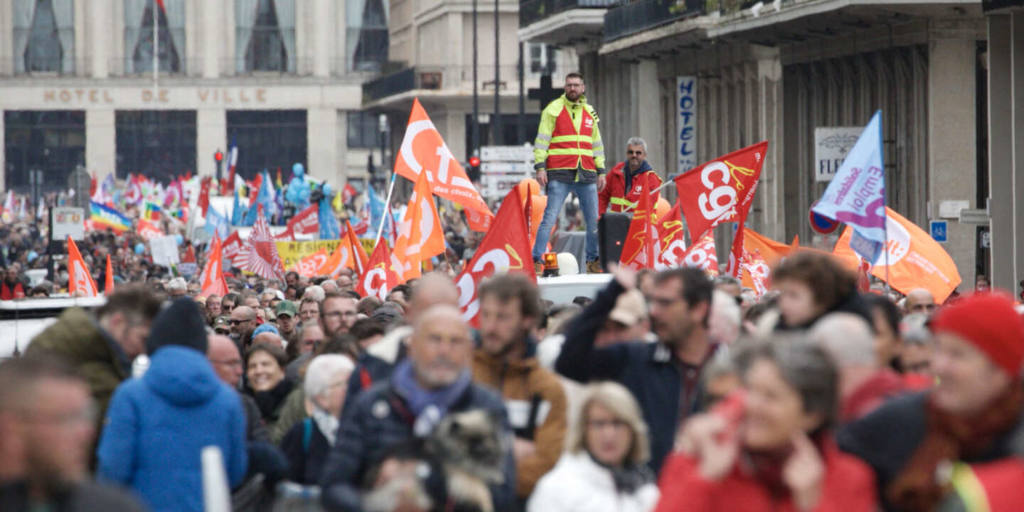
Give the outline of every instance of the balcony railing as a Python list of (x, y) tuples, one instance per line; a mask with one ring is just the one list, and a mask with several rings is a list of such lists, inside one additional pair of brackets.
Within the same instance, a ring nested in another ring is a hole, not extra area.
[(637, 0), (611, 9), (605, 14), (604, 33), (604, 38), (606, 42), (624, 37), (661, 25), (677, 20), (702, 15), (705, 11), (705, 0)]
[[(473, 79), (473, 66), (418, 66), (402, 68), (398, 71), (379, 77), (363, 84), (363, 101), (375, 101), (413, 90), (447, 90), (468, 89), (472, 87)], [(504, 91), (514, 90), (518, 85), (518, 66), (513, 64), (499, 66), (499, 88)], [(495, 86), (495, 65), (479, 65), (477, 69), (477, 81), (481, 92), (493, 91)], [(528, 68), (525, 70), (524, 81), (530, 88), (539, 76)]]
[(587, 8), (609, 8), (621, 5), (629, 0), (520, 0), (519, 14), (520, 18), (520, 27), (524, 27), (553, 15), (570, 9)]

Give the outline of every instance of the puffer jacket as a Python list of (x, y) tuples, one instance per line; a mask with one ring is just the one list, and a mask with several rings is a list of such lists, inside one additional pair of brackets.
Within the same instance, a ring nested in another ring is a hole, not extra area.
[(133, 488), (153, 511), (200, 511), (204, 510), (201, 456), (204, 447), (213, 446), (220, 448), (230, 485), (237, 485), (245, 476), (247, 467), (246, 420), (239, 396), (219, 379), (204, 354), (193, 349), (179, 346), (164, 346), (151, 356), (151, 365), (143, 377), (126, 381), (113, 395), (98, 450), (99, 463), (98, 478)]
[(659, 491), (653, 480), (630, 492), (618, 491), (611, 471), (595, 462), (587, 452), (583, 451), (577, 453), (564, 453), (553, 470), (540, 479), (527, 505), (527, 512), (647, 512), (654, 509), (659, 497)]
[(536, 449), (534, 455), (516, 461), (517, 479), (517, 495), (522, 498), (528, 497), (539, 479), (553, 467), (561, 454), (566, 432), (566, 395), (557, 375), (541, 367), (536, 356), (536, 344), (528, 339), (526, 357), (516, 360), (493, 357), (480, 348), (475, 351), (472, 366), (474, 382), (497, 390), (502, 396), (512, 429), (517, 437), (534, 442)]

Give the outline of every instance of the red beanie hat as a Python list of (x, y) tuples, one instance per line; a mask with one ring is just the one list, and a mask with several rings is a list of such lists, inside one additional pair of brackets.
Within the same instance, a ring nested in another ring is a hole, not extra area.
[(936, 315), (932, 322), (932, 330), (936, 333), (946, 332), (954, 334), (969, 342), (987, 355), (989, 359), (1012, 377), (1018, 377), (1024, 362), (1024, 322), (1016, 311), (1013, 302), (1006, 296), (995, 293), (975, 293), (949, 306), (942, 308)]

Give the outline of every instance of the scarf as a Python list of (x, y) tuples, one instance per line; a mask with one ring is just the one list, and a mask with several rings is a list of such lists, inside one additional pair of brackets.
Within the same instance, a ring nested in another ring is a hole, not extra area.
[(416, 417), (414, 431), (417, 436), (425, 436), (431, 433), (443, 417), (447, 415), (448, 411), (469, 387), (472, 381), (469, 370), (464, 369), (452, 384), (438, 389), (423, 389), (416, 379), (412, 362), (407, 358), (395, 368), (392, 379), (393, 386), (396, 392), (406, 401), (411, 413)]
[(336, 441), (337, 433), (340, 423), (339, 418), (322, 409), (318, 406), (314, 406), (313, 411), (312, 418), (318, 428), (327, 440), (329, 446), (333, 447)]
[(278, 408), (288, 396), (292, 389), (292, 384), (286, 377), (272, 389), (265, 391), (252, 391), (252, 395), (258, 407), (262, 419), (266, 421), (272, 421), (277, 419), (278, 413)]
[(644, 485), (654, 482), (654, 476), (650, 469), (645, 464), (637, 465), (609, 466), (596, 459), (589, 451), (587, 453), (591, 460), (600, 467), (608, 471), (611, 475), (617, 492), (621, 494), (630, 494), (634, 493)]
[(892, 481), (886, 490), (887, 499), (900, 509), (910, 511), (929, 511), (934, 509), (948, 489), (949, 483), (939, 479), (936, 469), (951, 462), (983, 456), (999, 436), (1006, 434), (1016, 425), (1024, 407), (1024, 391), (1019, 382), (1015, 382), (984, 410), (969, 418), (952, 415), (940, 410), (929, 400), (926, 405), (927, 430), (923, 439), (900, 474)]
[(624, 162), (623, 173), (625, 182), (624, 195), (628, 195), (629, 191), (630, 191), (633, 177), (641, 174), (645, 172), (653, 170), (647, 161), (643, 160), (636, 171), (631, 171), (629, 165), (628, 159)]
[[(743, 450), (741, 454), (744, 464), (743, 468), (756, 480), (767, 489), (770, 495), (777, 499), (788, 498), (792, 492), (784, 480), (783, 470), (793, 451), (792, 446), (788, 443), (784, 446), (775, 450), (765, 450), (761, 451)], [(827, 464), (826, 446), (830, 441), (830, 431), (824, 428), (820, 428), (808, 434), (809, 439), (816, 448), (823, 462)]]

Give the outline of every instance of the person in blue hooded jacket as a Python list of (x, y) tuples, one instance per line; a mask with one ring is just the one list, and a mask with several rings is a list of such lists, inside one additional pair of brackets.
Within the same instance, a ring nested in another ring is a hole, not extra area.
[(98, 449), (98, 478), (131, 487), (153, 511), (203, 511), (201, 452), (205, 446), (216, 446), (221, 450), (229, 483), (233, 487), (243, 480), (247, 470), (246, 421), (241, 402), (236, 393), (220, 381), (206, 357), (207, 337), (200, 307), (188, 297), (172, 301), (155, 319), (146, 346), (151, 359), (149, 368), (142, 377), (126, 381), (116, 391), (111, 401)]

